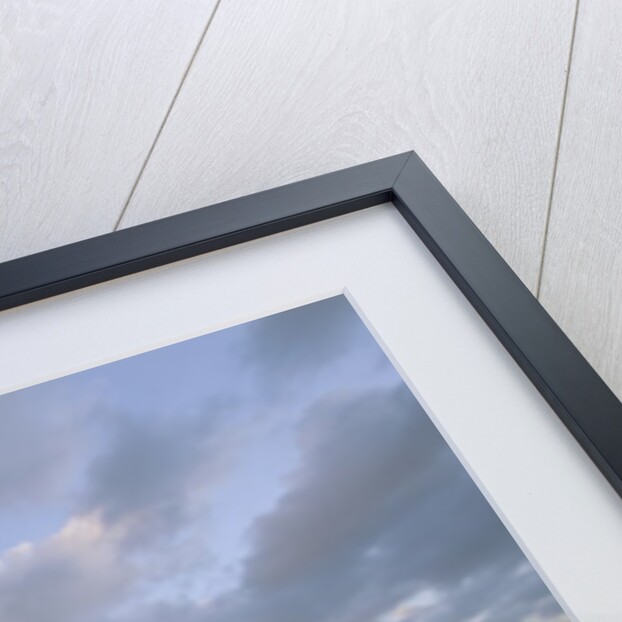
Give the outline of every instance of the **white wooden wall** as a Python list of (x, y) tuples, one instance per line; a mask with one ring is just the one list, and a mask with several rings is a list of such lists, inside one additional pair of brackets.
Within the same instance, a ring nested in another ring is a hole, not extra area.
[(616, 392), (622, 398), (622, 83), (622, 2), (615, 0), (212, 0), (1, 0), (0, 5), (0, 261), (405, 150), (416, 150)]

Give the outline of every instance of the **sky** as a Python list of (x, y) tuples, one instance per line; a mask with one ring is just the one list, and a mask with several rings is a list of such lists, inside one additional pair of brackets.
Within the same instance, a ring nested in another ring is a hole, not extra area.
[(5, 622), (562, 622), (568, 619), (344, 297), (339, 296), (5, 395), (0, 396), (0, 621)]

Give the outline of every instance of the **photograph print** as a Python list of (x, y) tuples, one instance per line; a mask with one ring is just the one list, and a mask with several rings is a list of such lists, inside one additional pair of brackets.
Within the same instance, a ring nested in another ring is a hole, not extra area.
[(562, 622), (569, 619), (345, 297), (338, 296), (0, 396), (0, 622)]

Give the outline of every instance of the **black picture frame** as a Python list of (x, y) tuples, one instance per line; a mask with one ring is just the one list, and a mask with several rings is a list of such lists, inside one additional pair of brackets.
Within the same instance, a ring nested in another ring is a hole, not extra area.
[(368, 163), (49, 250), (0, 264), (0, 311), (162, 265), (391, 201), (409, 224), (621, 497), (622, 493), (622, 404), (423, 162), (413, 151)]

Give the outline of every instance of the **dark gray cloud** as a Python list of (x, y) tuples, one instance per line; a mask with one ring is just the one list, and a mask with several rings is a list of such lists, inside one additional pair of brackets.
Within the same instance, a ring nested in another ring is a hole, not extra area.
[(258, 520), (253, 531), (254, 550), (247, 563), (241, 586), (215, 604), (206, 620), (217, 622), (291, 622), (351, 622), (377, 619), (400, 602), (421, 591), (432, 589), (443, 597), (436, 607), (400, 618), (400, 622), (455, 622), (488, 611), (491, 622), (518, 622), (533, 613), (559, 613), (559, 609), (533, 570), (517, 572), (526, 559), (406, 388), (389, 391), (378, 391), (356, 396), (341, 396), (320, 402), (310, 412), (300, 432), (303, 455), (302, 467), (291, 477), (289, 490), (270, 514)]
[(245, 338), (240, 351), (241, 356), (253, 367), (264, 383), (271, 385), (290, 383), (302, 374), (316, 373), (327, 365), (333, 364), (348, 353), (357, 337), (363, 337), (362, 342), (369, 342), (370, 336), (361, 320), (344, 296), (337, 296), (293, 309), (251, 322), (242, 327), (245, 333)]
[(80, 457), (80, 431), (79, 420), (85, 416), (89, 409), (87, 401), (81, 395), (69, 395), (59, 387), (52, 390), (46, 385), (39, 385), (26, 390), (2, 396), (0, 407), (0, 506), (5, 507), (10, 503), (29, 504), (39, 503), (54, 496), (66, 481), (68, 472)]
[(232, 402), (212, 400), (207, 404), (189, 413), (162, 414), (110, 413), (100, 419), (101, 435), (105, 437), (104, 448), (91, 462), (86, 473), (86, 483), (81, 504), (82, 512), (99, 512), (105, 524), (131, 521), (135, 528), (127, 531), (139, 544), (162, 533), (167, 537), (193, 518), (188, 513), (194, 499), (199, 493), (209, 500), (209, 487), (226, 471), (227, 453), (234, 450), (227, 445), (223, 413), (232, 408)]

